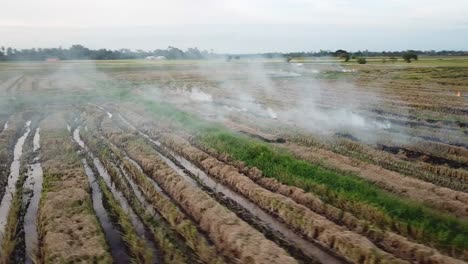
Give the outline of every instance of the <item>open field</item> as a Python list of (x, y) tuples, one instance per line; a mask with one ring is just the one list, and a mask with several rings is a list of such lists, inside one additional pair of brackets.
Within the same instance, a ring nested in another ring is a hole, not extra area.
[(0, 263), (196, 263), (466, 263), (468, 259), (468, 57), (423, 57), (411, 63), (383, 63), (381, 58), (370, 59), (366, 65), (327, 59), (298, 58), (289, 63), (263, 59), (225, 61), (85, 61), (0, 63)]

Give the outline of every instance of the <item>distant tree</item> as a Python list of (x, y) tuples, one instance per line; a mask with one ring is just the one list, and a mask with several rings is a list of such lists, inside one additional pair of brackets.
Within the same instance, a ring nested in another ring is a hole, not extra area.
[(402, 55), (402, 56), (405, 62), (409, 63), (413, 60), (418, 60), (418, 56), (417, 52), (412, 50), (409, 50)]
[(334, 52), (334, 56), (341, 58), (343, 58), (347, 63), (350, 60), (351, 56), (347, 51), (340, 49)]
[(363, 52), (359, 50), (360, 51), (354, 52), (354, 56), (357, 58), (364, 56)]
[(90, 50), (82, 45), (77, 44), (75, 45), (71, 45), (73, 46), (69, 49), (68, 50), (68, 56), (66, 56), (70, 59), (79, 59), (77, 60), (84, 59), (89, 59), (91, 54)]
[(391, 57), (389, 58), (390, 62), (395, 63), (398, 59), (395, 57)]
[(357, 59), (357, 63), (362, 64), (366, 64), (367, 62), (365, 57), (360, 57)]
[(185, 57), (189, 59), (202, 59), (203, 57), (203, 56), (199, 49), (195, 47), (196, 48), (188, 48), (186, 52), (185, 53)]
[(286, 56), (285, 59), (287, 63), (290, 63), (293, 58), (292, 56)]
[(348, 54), (348, 52), (344, 50), (340, 49), (338, 51), (337, 49), (334, 53), (335, 56), (339, 57), (345, 54)]
[(344, 58), (346, 63), (347, 62), (349, 61), (351, 57), (350, 54), (346, 54)]
[(167, 50), (167, 53), (166, 58), (169, 59), (183, 59), (184, 57), (184, 52), (181, 50), (175, 47), (169, 46)]

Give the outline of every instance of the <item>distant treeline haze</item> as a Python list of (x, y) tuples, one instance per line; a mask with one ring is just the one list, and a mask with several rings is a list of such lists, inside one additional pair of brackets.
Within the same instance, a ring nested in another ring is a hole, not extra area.
[[(74, 45), (69, 48), (42, 48), (20, 49), (9, 47), (0, 46), (0, 61), (40, 61), (49, 59), (70, 60), (79, 60), (83, 59), (104, 60), (131, 59), (156, 58), (168, 59), (172, 60), (177, 59), (200, 59), (215, 58), (238, 59), (244, 57), (256, 57), (260, 56), (270, 58), (318, 57), (343, 57), (343, 54), (355, 57), (374, 57), (378, 56), (389, 57), (401, 57), (409, 51), (387, 51), (377, 52), (367, 51), (347, 52), (343, 50), (334, 51), (324, 50), (313, 52), (270, 53), (246, 54), (217, 54), (212, 51), (200, 50), (197, 48), (189, 48), (184, 51), (178, 48), (170, 46), (166, 49), (158, 49), (151, 51), (123, 49), (116, 50), (104, 49), (99, 49), (95, 50), (87, 48), (82, 45)], [(424, 51), (414, 50), (410, 53), (429, 56), (468, 56), (468, 51), (454, 51), (450, 50), (434, 51)]]
[(207, 58), (213, 55), (213, 54), (205, 50), (201, 51), (197, 48), (190, 48), (184, 51), (175, 47), (170, 46), (166, 49), (157, 49), (152, 51), (121, 49), (117, 50), (103, 49), (92, 50), (81, 45), (74, 45), (69, 48), (39, 48), (23, 49), (19, 50), (11, 47), (0, 47), (0, 60), (9, 61), (40, 61), (53, 58), (63, 60), (80, 60), (84, 59), (103, 60), (134, 59), (140, 59), (150, 57), (155, 57), (162, 56), (166, 59), (200, 59)]

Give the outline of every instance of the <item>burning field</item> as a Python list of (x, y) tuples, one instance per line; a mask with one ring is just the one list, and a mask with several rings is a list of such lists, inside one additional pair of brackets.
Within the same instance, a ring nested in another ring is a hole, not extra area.
[(312, 61), (286, 63), (272, 60), (235, 61), (180, 61), (77, 61), (50, 63), (1, 63), (0, 71), (0, 263), (367, 263), (465, 263), (468, 258), (468, 66), (459, 64), (453, 66), (422, 60), (411, 65), (393, 64), (345, 65)]

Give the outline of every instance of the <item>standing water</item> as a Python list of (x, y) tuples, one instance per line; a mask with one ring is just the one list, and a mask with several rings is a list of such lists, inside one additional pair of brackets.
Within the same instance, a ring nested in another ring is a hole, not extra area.
[[(32, 189), (32, 196), (29, 197), (29, 203), (24, 219), (25, 244), (26, 250), (25, 263), (29, 264), (33, 264), (33, 256), (37, 255), (38, 236), (37, 229), (37, 221), (36, 223), (38, 209), (40, 200), (40, 196), (42, 191), (43, 175), (43, 171), (40, 162), (36, 162), (28, 166), (28, 175), (27, 179), (24, 184), (24, 189)], [(39, 135), (40, 128), (37, 128), (33, 140), (33, 151), (35, 152), (40, 149), (40, 133)], [(33, 161), (39, 160), (39, 155), (37, 155)]]
[(40, 145), (40, 128), (37, 128), (33, 139), (33, 150), (35, 153), (38, 149), (39, 151)]
[[(106, 239), (109, 245), (115, 263), (129, 263), (130, 259), (127, 253), (122, 239), (120, 233), (114, 226), (111, 221), (107, 212), (103, 204), (103, 196), (97, 180), (91, 168), (85, 159), (82, 160), (84, 166), (87, 177), (92, 190), (92, 196), (93, 208), (104, 231)], [(77, 127), (73, 132), (73, 138), (79, 145), (82, 148), (86, 151), (88, 151), (88, 149), (80, 137), (80, 127)]]
[(98, 171), (100, 176), (104, 179), (104, 181), (111, 191), (113, 195), (118, 201), (124, 211), (128, 214), (135, 229), (138, 235), (145, 237), (145, 230), (143, 225), (128, 203), (123, 194), (123, 193), (118, 190), (113, 183), (111, 177), (98, 158), (93, 158), (93, 162)]
[[(95, 106), (106, 113), (110, 119), (111, 119), (113, 115), (111, 115), (113, 114), (107, 111), (102, 107), (98, 105), (95, 105)], [(87, 104), (94, 105), (90, 103), (89, 103)]]
[(87, 177), (92, 190), (92, 201), (94, 210), (104, 231), (106, 239), (109, 245), (115, 263), (129, 263), (130, 259), (126, 252), (126, 250), (119, 231), (115, 229), (104, 207), (102, 194), (99, 185), (91, 168), (85, 159), (82, 160), (84, 166)]
[[(116, 198), (123, 210), (127, 213), (136, 232), (140, 237), (144, 238), (148, 245), (152, 245), (153, 244), (147, 235), (145, 228), (143, 224), (133, 210), (129, 204), (123, 193), (119, 190), (118, 190), (113, 182), (111, 177), (108, 172), (99, 159), (95, 157), (92, 153), (88, 151), (88, 153), (93, 160), (93, 163), (99, 174), (102, 178), (107, 186), (110, 190), (114, 198)], [(155, 246), (150, 248), (153, 250), (153, 256), (156, 257), (157, 253), (155, 250)], [(84, 146), (84, 141), (80, 140), (83, 144)], [(77, 135), (79, 138), (79, 131)], [(118, 177), (122, 177), (120, 174)], [(112, 162), (111, 164), (115, 166)], [(120, 172), (117, 170), (118, 174)]]
[(3, 240), (3, 236), (7, 222), (9, 212), (14, 195), (16, 191), (16, 183), (19, 177), (20, 173), (20, 161), (23, 149), (23, 146), (26, 139), (30, 132), (30, 125), (31, 121), (28, 121), (26, 124), (27, 131), (19, 138), (14, 148), (14, 159), (11, 165), (10, 170), (10, 174), (8, 178), (8, 182), (6, 188), (5, 193), (0, 203), (0, 246)]

